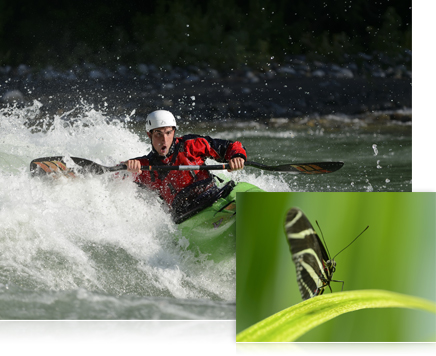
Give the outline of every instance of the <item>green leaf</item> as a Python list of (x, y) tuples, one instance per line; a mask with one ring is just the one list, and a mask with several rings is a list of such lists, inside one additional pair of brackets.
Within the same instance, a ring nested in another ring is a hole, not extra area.
[(340, 315), (353, 311), (370, 308), (401, 308), (418, 309), (431, 312), (436, 313), (436, 303), (417, 297), (381, 290), (359, 290), (328, 294), (312, 298), (279, 312), (251, 326), (238, 334), (236, 338), (236, 342), (289, 342), (294, 341), (305, 333), (319, 325)]

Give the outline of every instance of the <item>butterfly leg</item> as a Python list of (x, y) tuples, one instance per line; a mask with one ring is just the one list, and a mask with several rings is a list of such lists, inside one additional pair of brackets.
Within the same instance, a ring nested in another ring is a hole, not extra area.
[(336, 280), (331, 280), (331, 282), (338, 282), (342, 283), (342, 287), (341, 292), (343, 291), (344, 285), (344, 281)]

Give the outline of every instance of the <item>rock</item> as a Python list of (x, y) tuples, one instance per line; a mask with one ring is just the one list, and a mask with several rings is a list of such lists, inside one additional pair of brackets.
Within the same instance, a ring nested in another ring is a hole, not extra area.
[(359, 53), (358, 56), (363, 59), (367, 61), (369, 61), (373, 59), (373, 57), (364, 53)]
[(24, 102), (24, 97), (20, 90), (11, 90), (7, 92), (2, 96), (2, 102), (9, 104), (17, 103), (21, 103)]
[(5, 75), (9, 74), (12, 68), (12, 67), (7, 65), (3, 67), (0, 67), (0, 74), (4, 74)]
[(95, 69), (90, 71), (89, 76), (91, 79), (98, 80), (102, 80), (106, 78), (106, 77), (102, 71)]
[(352, 71), (346, 68), (341, 68), (339, 67), (334, 69), (334, 74), (333, 72), (334, 77), (339, 78), (353, 78), (354, 76)]
[(17, 74), (20, 76), (24, 76), (30, 73), (31, 72), (30, 67), (24, 64), (20, 64), (17, 69)]
[(348, 69), (349, 69), (354, 72), (357, 72), (358, 71), (358, 67), (356, 63), (350, 63), (349, 65), (348, 63), (348, 67), (347, 65)]
[(48, 66), (43, 70), (42, 74), (44, 79), (47, 80), (53, 80), (58, 78), (61, 76), (59, 72), (57, 72), (52, 66)]
[(193, 73), (194, 74), (200, 75), (202, 72), (202, 70), (198, 67), (194, 65), (189, 65), (187, 68), (189, 72)]
[(162, 83), (162, 89), (170, 90), (175, 88), (174, 84), (170, 83)]
[(302, 64), (296, 65), (295, 68), (298, 74), (302, 76), (309, 76), (311, 71), (310, 66), (308, 64), (304, 63)]
[(148, 67), (150, 72), (157, 72), (157, 68), (156, 66), (152, 64), (153, 65), (149, 65)]
[(272, 101), (269, 105), (270, 108), (273, 113), (274, 116), (278, 117), (283, 116), (286, 114), (287, 114), (288, 109), (285, 107), (283, 107), (273, 102)]
[(376, 70), (372, 72), (372, 77), (377, 78), (384, 78), (386, 77), (386, 73), (381, 70)]
[(322, 70), (318, 69), (319, 70), (314, 70), (316, 71), (312, 72), (312, 77), (315, 77), (320, 78), (325, 77), (326, 73)]
[(263, 78), (267, 79), (271, 79), (275, 77), (276, 73), (272, 70), (269, 70), (265, 72), (262, 76)]
[[(411, 107), (410, 65), (411, 55), (406, 53), (391, 61), (379, 56), (359, 55), (346, 56), (339, 66), (330, 62), (312, 61), (303, 56), (288, 56), (283, 63), (261, 64), (254, 69), (245, 66), (221, 73), (205, 64), (200, 66), (178, 67), (140, 63), (132, 67), (118, 63), (113, 71), (88, 62), (73, 67), (69, 70), (56, 70), (52, 66), (38, 71), (23, 65), (20, 70), (6, 66), (0, 67), (1, 87), (0, 102), (24, 100), (23, 95), (2, 94), (19, 89), (26, 93), (26, 102), (41, 97), (47, 112), (54, 112), (69, 105), (74, 106), (82, 97), (100, 106), (103, 96), (113, 114), (117, 115), (124, 110), (129, 112), (134, 108), (145, 117), (149, 111), (157, 107), (172, 107), (180, 115), (189, 114), (209, 121), (212, 117), (222, 117), (260, 120), (275, 117), (291, 118), (316, 113), (323, 115), (330, 112), (336, 113), (359, 114), (376, 110), (393, 110)], [(401, 118), (391, 120), (407, 122), (411, 119)], [(188, 98), (196, 95), (195, 105)], [(383, 67), (382, 60), (392, 64)], [(42, 78), (49, 79), (41, 85)], [(376, 122), (386, 122), (380, 119)]]
[(412, 120), (412, 112), (410, 111), (398, 111), (391, 114), (391, 120), (405, 122), (411, 122)]
[(71, 81), (75, 81), (79, 79), (77, 77), (73, 70), (69, 70), (64, 74), (64, 78)]
[(259, 77), (255, 75), (252, 71), (247, 71), (245, 74), (245, 78), (251, 83), (256, 83), (260, 81)]
[(200, 77), (198, 75), (190, 74), (192, 75), (188, 75), (184, 80), (185, 83), (196, 82), (200, 81)]
[(208, 68), (206, 72), (207, 77), (209, 78), (216, 79), (220, 78), (220, 74), (219, 73), (216, 69), (210, 68)]
[(285, 126), (289, 124), (289, 119), (287, 118), (270, 118), (268, 122), (268, 126), (276, 128)]
[(149, 70), (148, 66), (145, 64), (138, 64), (137, 69), (141, 74), (146, 75), (148, 74)]
[(127, 66), (121, 65), (119, 67), (118, 65), (117, 71), (120, 75), (126, 77), (128, 73), (128, 69)]
[(288, 66), (282, 66), (278, 68), (277, 71), (278, 74), (286, 76), (290, 76), (291, 77), (296, 75), (298, 73), (292, 67)]

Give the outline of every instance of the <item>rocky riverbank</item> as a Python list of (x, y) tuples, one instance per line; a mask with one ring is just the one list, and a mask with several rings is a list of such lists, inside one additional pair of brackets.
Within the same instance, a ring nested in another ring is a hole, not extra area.
[(152, 109), (161, 108), (171, 110), (174, 114), (197, 122), (247, 120), (279, 125), (285, 121), (293, 123), (307, 123), (310, 119), (336, 117), (343, 115), (351, 115), (359, 120), (375, 119), (385, 121), (411, 122), (411, 73), (403, 64), (396, 64), (385, 59), (361, 55), (359, 65), (352, 61), (342, 66), (295, 58), (284, 64), (270, 64), (265, 70), (255, 71), (249, 68), (221, 73), (209, 67), (201, 68), (194, 67), (178, 68), (149, 66), (142, 64), (135, 67), (118, 66), (114, 71), (89, 64), (62, 71), (49, 67), (42, 70), (35, 70), (24, 65), (15, 68), (5, 67), (0, 68), (0, 94), (3, 107), (14, 102), (24, 105), (37, 100), (43, 104), (43, 113), (50, 115), (60, 115), (77, 107), (83, 102), (94, 105), (96, 109), (104, 110), (111, 116), (129, 115), (135, 109), (134, 119), (140, 122)]

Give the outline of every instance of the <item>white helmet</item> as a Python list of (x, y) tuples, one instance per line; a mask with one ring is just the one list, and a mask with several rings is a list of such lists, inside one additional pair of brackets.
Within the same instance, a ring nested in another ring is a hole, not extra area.
[(149, 132), (154, 129), (156, 128), (165, 127), (177, 127), (175, 118), (171, 112), (164, 110), (156, 110), (148, 115), (146, 119), (146, 131)]

